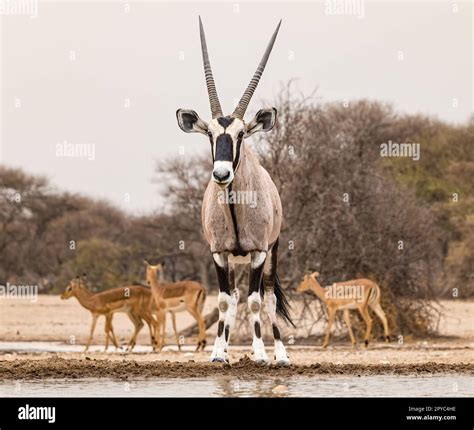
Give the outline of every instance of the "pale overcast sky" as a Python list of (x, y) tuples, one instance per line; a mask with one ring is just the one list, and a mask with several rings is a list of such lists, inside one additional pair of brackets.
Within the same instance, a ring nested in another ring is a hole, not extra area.
[[(264, 99), (269, 107), (281, 84), (297, 77), (297, 89), (308, 93), (318, 86), (317, 94), (321, 101), (367, 98), (390, 102), (401, 112), (425, 113), (453, 122), (467, 121), (472, 112), (473, 86), (472, 3), (445, 1), (404, 2), (366, 1), (356, 15), (332, 15), (329, 8), (339, 2), (133, 2), (39, 2), (36, 18), (6, 15), (1, 17), (1, 162), (21, 168), (30, 173), (46, 174), (57, 187), (111, 200), (132, 213), (141, 214), (158, 208), (157, 184), (152, 184), (155, 160), (178, 154), (182, 146), (185, 158), (209, 150), (206, 137), (184, 134), (176, 125), (175, 110), (180, 107), (195, 109), (206, 120), (210, 115), (204, 80), (198, 30), (198, 14), (203, 20), (215, 78), (223, 109), (230, 114), (251, 77), (279, 18), (283, 21), (273, 52), (246, 116), (251, 117)], [(94, 159), (57, 157), (57, 145), (65, 142), (76, 144), (94, 144)]]

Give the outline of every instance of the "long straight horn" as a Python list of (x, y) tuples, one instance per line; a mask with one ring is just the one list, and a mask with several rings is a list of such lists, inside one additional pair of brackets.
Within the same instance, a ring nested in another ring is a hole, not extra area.
[(271, 52), (279, 30), (281, 23), (281, 19), (279, 23), (274, 32), (266, 49), (257, 69), (233, 113), (232, 116), (242, 119), (262, 75)]
[(215, 85), (209, 58), (206, 41), (205, 35), (202, 23), (200, 16), (199, 15), (200, 36), (202, 52), (204, 69), (207, 89), (211, 108), (212, 118), (222, 116), (222, 111), (218, 97)]

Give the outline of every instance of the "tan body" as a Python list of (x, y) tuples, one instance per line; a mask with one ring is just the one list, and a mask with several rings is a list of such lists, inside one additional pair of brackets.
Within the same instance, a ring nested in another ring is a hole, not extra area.
[(127, 351), (131, 351), (134, 348), (138, 334), (144, 325), (142, 319), (148, 324), (150, 330), (152, 346), (155, 348), (154, 334), (157, 324), (150, 312), (150, 306), (152, 295), (150, 290), (142, 286), (136, 285), (114, 288), (98, 293), (94, 293), (87, 289), (82, 279), (73, 279), (70, 283), (61, 297), (63, 299), (68, 299), (74, 295), (82, 306), (91, 312), (92, 316), (92, 323), (89, 338), (85, 350), (87, 351), (92, 341), (97, 321), (100, 316), (105, 315), (106, 351), (108, 347), (109, 337), (117, 349), (119, 346), (113, 331), (112, 320), (114, 313), (119, 312), (127, 314), (135, 327), (135, 331), (128, 345)]
[(310, 275), (306, 275), (296, 291), (303, 292), (310, 290), (326, 305), (328, 312), (328, 324), (325, 335), (323, 347), (327, 347), (329, 343), (330, 333), (337, 311), (342, 310), (344, 313), (344, 319), (348, 329), (352, 344), (355, 345), (356, 341), (352, 331), (349, 310), (353, 310), (357, 309), (366, 323), (367, 327), (364, 339), (366, 347), (369, 342), (372, 326), (372, 320), (367, 309), (371, 308), (376, 314), (382, 322), (386, 341), (390, 341), (390, 335), (387, 321), (385, 313), (381, 307), (380, 300), (381, 295), (379, 286), (374, 282), (368, 279), (358, 279), (336, 283), (328, 287), (324, 288), (320, 285), (317, 279), (319, 272), (315, 272)]
[[(170, 282), (158, 280), (158, 273), (161, 269), (161, 265), (151, 265), (146, 261), (146, 275), (147, 281), (151, 288), (153, 300), (152, 311), (157, 317), (158, 322), (156, 334), (159, 350), (164, 346), (165, 338), (165, 334), (166, 312), (170, 312), (172, 317), (175, 334), (177, 337), (175, 315), (176, 312), (187, 311), (196, 319), (199, 327), (199, 334), (198, 338), (197, 351), (202, 348), (204, 350), (206, 343), (205, 322), (202, 313), (206, 295), (206, 289), (200, 284), (196, 282), (187, 280), (172, 283)], [(179, 339), (177, 339), (178, 346), (180, 346)]]
[(282, 221), (282, 208), (280, 198), (276, 187), (267, 171), (261, 166), (255, 154), (243, 141), (240, 154), (241, 159), (239, 168), (235, 172), (232, 188), (232, 192), (247, 192), (256, 197), (256, 206), (252, 207), (248, 204), (234, 204), (236, 221), (239, 229), (239, 238), (238, 243), (229, 204), (220, 203), (219, 195), (223, 190), (215, 181), (210, 181), (204, 195), (202, 207), (202, 223), (204, 235), (210, 246), (211, 253), (229, 252), (234, 255), (240, 251), (247, 253), (254, 251), (269, 251), (269, 246), (277, 240), (279, 235)]

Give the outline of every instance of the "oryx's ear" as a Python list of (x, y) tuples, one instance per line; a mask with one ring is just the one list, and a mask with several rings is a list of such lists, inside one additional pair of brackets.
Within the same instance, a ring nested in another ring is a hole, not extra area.
[(178, 124), (181, 129), (185, 132), (189, 133), (194, 132), (199, 132), (207, 135), (208, 129), (207, 123), (202, 120), (194, 110), (178, 109), (176, 113)]
[(277, 111), (274, 107), (270, 109), (263, 109), (259, 110), (255, 116), (246, 126), (246, 135), (249, 136), (256, 132), (263, 131), (267, 132), (271, 130), (274, 126), (276, 122)]

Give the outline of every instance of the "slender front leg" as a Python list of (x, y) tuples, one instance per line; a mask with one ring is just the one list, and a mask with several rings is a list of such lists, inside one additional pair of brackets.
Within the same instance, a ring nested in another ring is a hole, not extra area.
[(174, 312), (170, 312), (172, 323), (173, 328), (177, 345), (178, 346), (178, 350), (181, 351), (181, 345), (178, 334), (177, 330), (176, 321), (176, 315)]
[(329, 342), (331, 329), (336, 315), (337, 309), (332, 307), (331, 306), (328, 310), (329, 317), (328, 318), (328, 325), (326, 331), (325, 338), (323, 344), (323, 348), (325, 348), (328, 346)]
[(264, 266), (267, 252), (261, 251), (263, 252), (253, 252), (251, 256), (251, 263), (249, 281), (249, 289), (248, 304), (252, 317), (254, 333), (252, 347), (253, 347), (254, 357), (256, 362), (264, 363), (268, 362), (268, 360), (261, 334), (261, 321), (260, 317), (261, 303), (262, 302), (260, 293)]
[(90, 335), (85, 349), (84, 352), (87, 352), (89, 348), (92, 341), (97, 321), (98, 315), (96, 314), (92, 314), (92, 323), (90, 333)]
[(367, 326), (365, 336), (365, 347), (368, 347), (371, 332), (372, 326), (372, 320), (370, 316), (368, 311), (367, 306), (361, 306), (360, 305), (359, 310)]
[(113, 327), (112, 321), (113, 317), (113, 314), (110, 314), (109, 323), (109, 333), (110, 339), (113, 343), (116, 349), (116, 351), (121, 348), (119, 345), (114, 332)]
[(104, 327), (106, 339), (106, 342), (104, 352), (107, 352), (109, 344), (109, 338), (110, 336), (109, 331), (109, 327), (108, 316), (106, 316), (105, 326)]
[(231, 297), (230, 304), (226, 317), (224, 330), (226, 345), (226, 353), (230, 340), (230, 334), (233, 329), (235, 324), (238, 306), (239, 300), (239, 291), (238, 286), (235, 285), (235, 266), (233, 263), (229, 263), (229, 281), (230, 293)]
[(353, 333), (351, 325), (349, 310), (348, 309), (344, 309), (343, 313), (344, 319), (348, 329), (352, 344), (354, 346), (356, 345), (356, 341), (354, 336)]
[(109, 339), (112, 340), (113, 343), (114, 341), (111, 334), (112, 326), (112, 314), (107, 314), (105, 317), (105, 327), (106, 343), (104, 352), (108, 351)]
[(158, 344), (158, 352), (161, 352), (165, 344), (165, 340), (166, 320), (166, 316), (165, 312), (161, 309), (160, 308), (157, 314), (157, 334), (156, 336)]
[(229, 337), (230, 328), (226, 327), (227, 314), (231, 305), (231, 299), (229, 283), (229, 278), (228, 257), (227, 253), (214, 253), (213, 255), (219, 286), (218, 305), (219, 315), (217, 336), (214, 345), (210, 360), (212, 362), (226, 362), (228, 361), (226, 337)]

